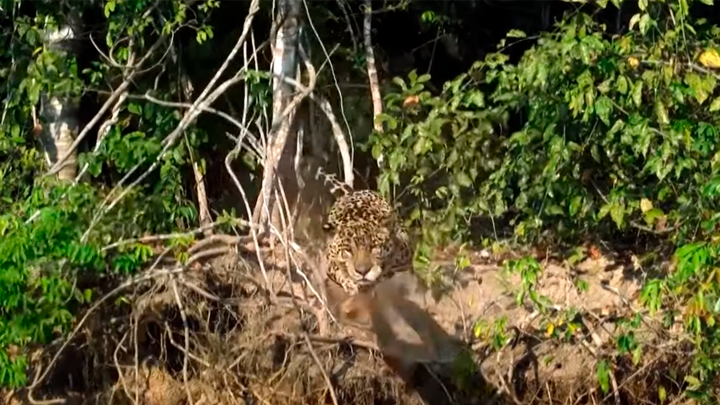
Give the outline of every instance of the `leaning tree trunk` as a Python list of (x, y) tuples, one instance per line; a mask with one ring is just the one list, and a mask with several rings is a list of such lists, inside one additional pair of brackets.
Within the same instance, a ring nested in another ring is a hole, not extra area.
[(272, 48), (273, 58), (272, 66), (273, 78), (273, 108), (272, 112), (273, 122), (268, 138), (264, 166), (262, 189), (253, 214), (253, 222), (259, 225), (262, 234), (265, 234), (271, 225), (278, 230), (282, 229), (279, 213), (282, 209), (282, 194), (278, 196), (280, 189), (279, 185), (284, 186), (294, 180), (292, 158), (292, 153), (295, 152), (296, 136), (297, 127), (293, 125), (298, 100), (294, 99), (295, 88), (283, 78), (295, 79), (298, 66), (298, 54), (301, 0), (278, 0), (277, 5), (277, 13), (273, 26), (272, 32), (276, 32)]
[[(79, 97), (72, 95), (56, 95), (43, 92), (41, 96), (39, 114), (44, 124), (40, 136), (40, 141), (50, 167), (62, 161), (61, 167), (57, 173), (58, 179), (62, 181), (73, 181), (76, 177), (78, 168), (77, 151), (70, 148), (78, 132), (78, 125)], [(75, 42), (76, 35), (82, 27), (81, 17), (76, 13), (71, 13), (67, 23), (53, 30), (47, 30), (45, 37), (45, 42), (48, 48), (62, 56), (69, 57), (76, 53), (77, 49)]]

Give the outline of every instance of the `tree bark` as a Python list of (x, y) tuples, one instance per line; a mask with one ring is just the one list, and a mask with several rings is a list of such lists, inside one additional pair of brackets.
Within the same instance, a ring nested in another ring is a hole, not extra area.
[[(379, 82), (372, 43), (372, 5), (371, 0), (364, 0), (365, 11), (364, 22), (364, 41), (366, 53), (366, 62), (373, 109), (373, 124), (374, 130), (378, 133), (383, 133), (383, 128), (382, 123), (378, 122), (377, 118), (383, 112), (382, 97), (380, 91)], [(378, 164), (382, 169), (384, 162), (384, 157), (382, 154), (378, 159)]]
[[(50, 95), (44, 92), (41, 96), (39, 114), (44, 122), (40, 136), (40, 141), (46, 156), (51, 166), (64, 156), (68, 156), (63, 165), (57, 173), (57, 178), (62, 181), (74, 181), (78, 170), (77, 150), (71, 147), (78, 132), (79, 124), (78, 114), (79, 108), (79, 97)], [(78, 50), (73, 44), (77, 34), (82, 27), (81, 18), (76, 13), (72, 13), (67, 23), (55, 29), (46, 32), (45, 43), (49, 49), (62, 55), (71, 56)]]
[(278, 229), (280, 224), (273, 220), (273, 213), (280, 208), (276, 206), (275, 194), (277, 190), (278, 178), (285, 185), (295, 177), (290, 173), (293, 167), (292, 159), (282, 165), (281, 160), (287, 160), (295, 150), (294, 146), (296, 135), (289, 132), (297, 130), (292, 124), (294, 120), (296, 105), (293, 109), (293, 87), (284, 80), (284, 78), (294, 78), (298, 67), (298, 52), (301, 4), (300, 0), (280, 0), (277, 4), (278, 12), (274, 22), (272, 32), (276, 32), (272, 48), (273, 58), (272, 66), (273, 78), (273, 124), (268, 135), (261, 193), (256, 204), (253, 215), (253, 220), (259, 227), (262, 234), (266, 233), (271, 223)]

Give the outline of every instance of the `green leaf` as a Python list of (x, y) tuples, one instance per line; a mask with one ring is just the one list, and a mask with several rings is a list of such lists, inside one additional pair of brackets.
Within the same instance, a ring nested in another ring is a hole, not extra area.
[(465, 96), (463, 101), (465, 105), (469, 107), (474, 106), (479, 108), (483, 108), (485, 106), (484, 95), (480, 90), (473, 89), (468, 92)]
[(655, 103), (655, 113), (657, 117), (659, 123), (665, 125), (669, 124), (669, 119), (667, 111), (662, 101), (658, 99)]
[(200, 44), (201, 44), (207, 39), (207, 35), (205, 31), (199, 30), (198, 30), (196, 34), (196, 42)]
[(115, 1), (113, 0), (109, 0), (106, 4), (104, 8), (104, 14), (107, 19), (111, 13), (115, 11), (116, 5)]
[(612, 219), (615, 223), (618, 228), (622, 228), (624, 221), (625, 209), (622, 205), (618, 204), (613, 204), (612, 208), (610, 210), (610, 215)]
[(431, 10), (430, 10), (423, 12), (421, 15), (421, 20), (425, 23), (430, 23), (434, 21), (436, 16), (435, 17), (435, 13)]
[(392, 81), (399, 87), (404, 91), (407, 91), (407, 86), (405, 82), (402, 78), (398, 77), (393, 77)]
[(418, 72), (414, 69), (409, 72), (408, 77), (410, 83), (414, 83), (416, 82), (418, 77), (417, 73)]
[(699, 0), (700, 2), (709, 6), (713, 6), (714, 4), (714, 0)]
[(647, 211), (644, 215), (644, 219), (647, 225), (652, 225), (655, 221), (658, 218), (662, 217), (664, 214), (662, 210), (658, 208), (654, 208), (652, 209)]
[(373, 159), (378, 160), (382, 154), (383, 148), (382, 144), (378, 143), (374, 144), (371, 150), (371, 152)]
[(613, 205), (611, 203), (607, 203), (601, 207), (597, 215), (597, 219), (600, 220), (604, 218), (609, 212), (611, 209)]
[(720, 110), (720, 97), (716, 97), (712, 102), (709, 107), (709, 112), (714, 112)]
[(640, 107), (642, 102), (642, 95), (643, 83), (642, 81), (638, 81), (634, 84), (632, 94), (632, 99), (636, 107)]
[(511, 29), (506, 35), (506, 37), (511, 38), (526, 38), (526, 34), (522, 31), (517, 29)]
[(603, 95), (595, 101), (594, 108), (596, 113), (603, 123), (610, 126), (610, 114), (612, 111), (613, 106), (612, 102), (608, 97)]
[(142, 108), (139, 104), (135, 103), (129, 103), (127, 107), (128, 111), (132, 114), (142, 116)]
[(692, 390), (696, 390), (698, 388), (702, 385), (701, 381), (697, 378), (693, 376), (689, 375), (685, 375), (684, 379), (689, 385), (688, 389)]
[(472, 181), (468, 175), (464, 172), (458, 172), (455, 177), (458, 184), (463, 187), (468, 187), (472, 186)]
[(624, 121), (620, 119), (618, 119), (613, 125), (608, 132), (608, 135), (613, 135), (623, 129), (625, 125)]
[(610, 380), (609, 376), (610, 370), (607, 362), (604, 358), (603, 360), (598, 361), (596, 368), (596, 378), (603, 392), (608, 394), (610, 386)]
[(571, 201), (570, 205), (569, 206), (569, 213), (571, 217), (574, 217), (577, 213), (581, 207), (582, 205), (583, 200), (581, 196), (575, 196)]
[(697, 73), (691, 72), (685, 75), (684, 81), (690, 88), (694, 97), (698, 103), (702, 105), (704, 102), (714, 90), (716, 85), (716, 80), (712, 75), (707, 75), (704, 77), (700, 77)]
[(628, 82), (625, 76), (621, 76), (617, 79), (616, 84), (617, 88), (618, 92), (619, 92), (624, 95), (627, 94), (628, 88)]
[(640, 32), (644, 35), (652, 25), (653, 25), (654, 21), (650, 16), (649, 14), (644, 14), (641, 18), (639, 22), (639, 24)]

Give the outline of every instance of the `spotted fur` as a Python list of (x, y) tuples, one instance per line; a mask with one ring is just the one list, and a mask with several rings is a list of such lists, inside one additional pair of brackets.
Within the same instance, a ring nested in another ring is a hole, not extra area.
[(337, 180), (334, 190), (342, 193), (331, 208), (323, 228), (332, 233), (332, 238), (326, 250), (326, 254), (328, 265), (327, 278), (340, 285), (347, 294), (354, 294), (397, 272), (411, 270), (414, 252), (407, 234), (404, 230), (400, 219), (393, 207), (374, 190), (353, 190)]

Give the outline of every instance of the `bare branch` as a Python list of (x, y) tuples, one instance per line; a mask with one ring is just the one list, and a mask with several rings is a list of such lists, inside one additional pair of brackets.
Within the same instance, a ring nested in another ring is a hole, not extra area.
[[(323, 97), (312, 92), (308, 92), (308, 97), (319, 105), (324, 114), (325, 114), (331, 125), (334, 137), (342, 156), (345, 183), (352, 187), (354, 183), (354, 173), (352, 163), (352, 159), (349, 146), (342, 129), (333, 112), (330, 103)], [(308, 90), (305, 86), (290, 78), (284, 77), (283, 80), (294, 86), (300, 91), (304, 93)]]

